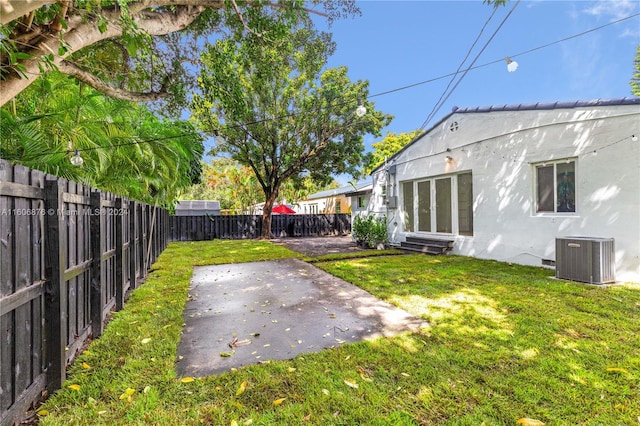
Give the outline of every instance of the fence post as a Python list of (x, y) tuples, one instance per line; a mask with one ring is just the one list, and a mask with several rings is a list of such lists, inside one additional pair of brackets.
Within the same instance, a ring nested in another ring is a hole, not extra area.
[(137, 217), (136, 202), (130, 199), (129, 204), (129, 265), (130, 287), (133, 291), (137, 286), (136, 261), (137, 257), (137, 227), (136, 229)]
[(45, 274), (47, 278), (45, 290), (45, 311), (46, 324), (45, 351), (47, 370), (47, 388), (50, 392), (61, 388), (66, 376), (67, 312), (67, 291), (64, 276), (66, 265), (66, 229), (64, 213), (63, 187), (58, 180), (45, 180), (45, 198), (44, 202), (46, 230), (45, 242), (46, 246), (45, 267)]
[(124, 268), (129, 266), (124, 264), (124, 214), (122, 213), (123, 203), (123, 199), (119, 196), (115, 201), (115, 209), (114, 211), (115, 217), (115, 286), (116, 311), (122, 310), (124, 306), (125, 269)]
[(91, 217), (90, 221), (91, 237), (92, 260), (91, 271), (91, 314), (92, 330), (94, 339), (98, 337), (102, 334), (104, 329), (103, 315), (103, 309), (106, 304), (106, 298), (103, 287), (102, 270), (102, 253), (104, 245), (104, 236), (102, 232), (102, 219), (101, 205), (102, 193), (99, 191), (93, 191), (90, 196), (91, 204)]

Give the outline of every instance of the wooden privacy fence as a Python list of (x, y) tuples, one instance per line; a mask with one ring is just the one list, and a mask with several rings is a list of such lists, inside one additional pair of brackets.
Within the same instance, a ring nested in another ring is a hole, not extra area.
[[(170, 216), (170, 241), (196, 241), (218, 239), (248, 239), (261, 237), (262, 227), (262, 217), (258, 215), (223, 215), (219, 216)], [(339, 235), (347, 235), (351, 229), (351, 216), (347, 214), (327, 214), (305, 215), (273, 215), (271, 229), (273, 237), (301, 237)]]
[(128, 291), (136, 287), (146, 275), (150, 264), (154, 262), (168, 243), (169, 219), (167, 211), (121, 197), (0, 160), (0, 425), (18, 424), (29, 408), (40, 399), (44, 391), (51, 392), (61, 387), (66, 375), (66, 368), (88, 339), (98, 337), (102, 332), (110, 311), (121, 309)]

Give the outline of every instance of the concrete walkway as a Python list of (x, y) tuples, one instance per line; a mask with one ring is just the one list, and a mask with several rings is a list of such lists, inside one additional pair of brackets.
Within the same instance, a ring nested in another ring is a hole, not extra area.
[(404, 331), (427, 327), (428, 323), (376, 298), (367, 292), (298, 259), (285, 259), (276, 261), (196, 267), (192, 276), (190, 296), (184, 315), (185, 326), (178, 351), (177, 373), (182, 377), (200, 377), (218, 374), (231, 369), (271, 360), (291, 359), (302, 353), (312, 352), (366, 339), (394, 335)]

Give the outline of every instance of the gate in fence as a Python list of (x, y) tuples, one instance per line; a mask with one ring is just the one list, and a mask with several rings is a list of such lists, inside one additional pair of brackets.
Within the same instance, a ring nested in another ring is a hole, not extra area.
[(101, 335), (110, 311), (122, 309), (127, 292), (137, 286), (146, 275), (148, 268), (167, 245), (170, 225), (167, 211), (121, 197), (0, 160), (0, 425), (18, 424), (28, 409), (38, 401), (45, 390), (51, 392), (61, 387), (66, 375), (66, 368), (87, 340)]

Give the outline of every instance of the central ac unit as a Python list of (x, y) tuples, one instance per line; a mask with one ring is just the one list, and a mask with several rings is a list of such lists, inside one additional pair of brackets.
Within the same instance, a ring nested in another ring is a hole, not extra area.
[(594, 284), (601, 284), (615, 282), (615, 261), (614, 238), (564, 237), (561, 238), (556, 238), (556, 278), (564, 279), (589, 283)]

